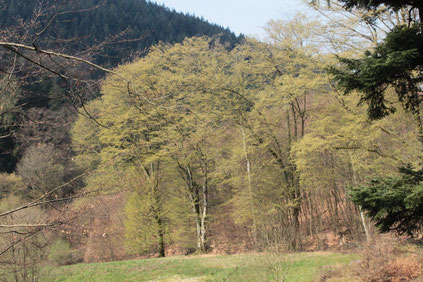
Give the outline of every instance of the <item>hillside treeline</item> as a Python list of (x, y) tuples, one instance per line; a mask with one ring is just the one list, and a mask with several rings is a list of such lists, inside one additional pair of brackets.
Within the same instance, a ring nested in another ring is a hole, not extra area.
[[(339, 67), (340, 63), (334, 55), (358, 58), (364, 49), (381, 44), (376, 33), (385, 34), (390, 25), (364, 30), (368, 23), (359, 20), (354, 22), (334, 5), (315, 7), (323, 13), (340, 15), (327, 22), (308, 21), (301, 13), (294, 20), (271, 20), (266, 27), (267, 38), (265, 42), (249, 38), (229, 48), (224, 38), (201, 36), (187, 38), (178, 43), (159, 43), (148, 49), (144, 56), (120, 65), (101, 82), (100, 93), (79, 107), (77, 120), (68, 122), (67, 142), (34, 142), (17, 162), (16, 173), (2, 175), (2, 210), (10, 209), (22, 202), (44, 200), (31, 214), (25, 209), (20, 210), (20, 221), (8, 216), (9, 224), (50, 221), (50, 236), (34, 236), (15, 252), (25, 254), (6, 257), (16, 260), (27, 255), (64, 264), (80, 261), (113, 260), (143, 255), (149, 256), (211, 252), (315, 250), (351, 246), (357, 242), (370, 240), (376, 229), (359, 206), (353, 203), (350, 196), (351, 187), (359, 187), (377, 176), (394, 176), (399, 174), (399, 167), (420, 167), (422, 155), (420, 136), (421, 128), (416, 121), (416, 112), (409, 111), (392, 86), (383, 83), (383, 101), (393, 109), (385, 118), (369, 119), (368, 102), (359, 91), (340, 92), (327, 66)], [(406, 11), (399, 10), (385, 15), (398, 15), (389, 22), (407, 20)], [(2, 244), (13, 245), (14, 234), (7, 234)], [(27, 127), (28, 136), (46, 141), (34, 133), (34, 127)], [(48, 135), (51, 128), (47, 124), (44, 131), (53, 141), (58, 135)], [(59, 145), (68, 146), (70, 154), (64, 154)], [(52, 83), (51, 88), (60, 93), (60, 85)], [(29, 246), (49, 246), (35, 250)], [(365, 14), (355, 14), (356, 18), (365, 18)]]
[[(127, 250), (137, 254), (166, 253), (166, 249), (182, 253), (210, 251), (214, 248), (234, 253), (237, 249), (264, 250), (320, 250), (370, 239), (375, 230), (358, 206), (351, 202), (348, 195), (349, 187), (362, 185), (378, 175), (397, 175), (399, 166), (406, 164), (418, 165), (421, 155), (417, 126), (411, 113), (404, 112), (399, 103), (396, 113), (376, 121), (368, 119), (365, 106), (357, 107), (361, 99), (357, 92), (344, 96), (335, 88), (327, 71), (327, 63), (336, 64), (332, 56), (320, 50), (315, 36), (306, 20), (296, 20), (270, 23), (267, 31), (274, 36), (266, 44), (250, 39), (229, 51), (217, 40), (204, 37), (191, 38), (175, 45), (161, 44), (152, 48), (143, 59), (116, 68), (118, 76), (110, 75), (102, 85), (102, 97), (87, 105), (94, 119), (79, 118), (73, 127), (72, 133), (77, 162), (84, 170), (93, 172), (86, 180), (86, 189), (112, 195), (123, 195), (124, 231)], [(388, 98), (395, 102), (394, 90)]]
[[(29, 1), (1, 0), (0, 7), (1, 42), (16, 42), (41, 49), (50, 50), (76, 56), (96, 63), (104, 67), (114, 68), (120, 63), (143, 55), (149, 47), (160, 42), (176, 43), (182, 41), (185, 37), (198, 36), (212, 36), (219, 35), (228, 46), (232, 46), (241, 39), (230, 31), (221, 27), (194, 16), (176, 12), (148, 1), (130, 0), (117, 1), (113, 0), (67, 1)], [(104, 75), (98, 69), (75, 65), (56, 58), (29, 58), (34, 62), (46, 63), (48, 68), (35, 71), (34, 66), (22, 59), (15, 62), (13, 50), (0, 49), (2, 80), (1, 85), (9, 85), (6, 81), (13, 80), (13, 85), (19, 85), (19, 90), (13, 87), (1, 99), (5, 103), (0, 110), (2, 119), (0, 130), (0, 172), (15, 172), (17, 162), (21, 159), (27, 148), (40, 143), (49, 143), (61, 152), (60, 161), (67, 171), (74, 169), (67, 161), (73, 154), (70, 144), (69, 129), (77, 114), (77, 108), (99, 95), (97, 82)], [(78, 78), (73, 81), (62, 77)], [(69, 92), (74, 92), (73, 97), (69, 97)], [(13, 76), (6, 75), (12, 70)]]
[(101, 52), (93, 55), (94, 61), (104, 66), (114, 66), (130, 55), (135, 50), (142, 52), (161, 41), (171, 43), (180, 42), (186, 37), (221, 34), (224, 41), (232, 45), (237, 42), (237, 36), (229, 30), (198, 17), (178, 12), (152, 2), (143, 0), (114, 0), (60, 1), (38, 1), (32, 0), (28, 1), (2, 0), (2, 9), (0, 9), (0, 23), (1, 27), (18, 26), (23, 22), (37, 21), (40, 27), (31, 31), (35, 33), (40, 32), (44, 27), (48, 26), (45, 32), (41, 34), (37, 42), (39, 48), (47, 46), (51, 49), (60, 46), (64, 47), (67, 53), (86, 52), (93, 46), (103, 44)]

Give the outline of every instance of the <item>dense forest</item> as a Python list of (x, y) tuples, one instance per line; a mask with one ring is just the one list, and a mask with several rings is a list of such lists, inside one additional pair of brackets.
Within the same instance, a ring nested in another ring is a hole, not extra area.
[[(18, 41), (23, 38), (38, 48), (52, 49), (84, 57), (104, 67), (112, 67), (146, 53), (149, 47), (160, 42), (174, 43), (182, 41), (185, 37), (218, 35), (230, 47), (237, 43), (242, 37), (238, 37), (228, 30), (197, 17), (175, 12), (151, 2), (135, 0), (111, 1), (63, 1), (59, 4), (54, 1), (25, 1), (1, 0), (0, 25), (4, 30), (3, 36), (9, 41)], [(68, 102), (55, 98), (63, 95), (61, 88), (74, 86), (64, 86), (58, 77), (38, 81), (35, 77), (41, 74), (30, 75), (31, 70), (17, 71), (17, 78), (31, 82), (22, 87), (14, 102), (17, 105), (24, 105), (24, 112), (15, 111), (10, 116), (14, 124), (21, 124), (17, 127), (8, 123), (1, 125), (1, 136), (11, 135), (0, 140), (0, 170), (10, 172), (14, 170), (16, 162), (24, 151), (31, 143), (30, 138), (43, 142), (54, 143), (63, 147), (71, 141), (66, 137), (69, 127), (64, 130), (62, 125), (56, 131), (53, 126), (58, 119), (69, 123), (76, 116)], [(74, 69), (74, 72), (83, 73), (80, 79), (100, 78), (102, 74), (99, 70)], [(89, 100), (98, 96), (98, 87), (91, 85), (92, 89), (91, 93), (85, 95), (84, 100)], [(35, 124), (29, 125), (30, 120), (36, 120)], [(71, 67), (66, 66), (66, 72)]]
[[(24, 73), (4, 72), (1, 77), (1, 117), (6, 138), (14, 138), (15, 161), (9, 154), (5, 155), (1, 183), (0, 217), (7, 231), (0, 242), (3, 253), (2, 267), (30, 278), (47, 261), (52, 264), (72, 264), (77, 262), (112, 261), (141, 256), (167, 256), (175, 254), (212, 253), (314, 251), (352, 248), (364, 244), (372, 244), (379, 231), (421, 239), (423, 200), (422, 141), (423, 131), (421, 94), (423, 46), (421, 16), (423, 7), (414, 1), (379, 1), (353, 0), (313, 2), (309, 6), (324, 16), (313, 21), (301, 13), (290, 19), (270, 20), (265, 28), (266, 40), (236, 37), (230, 32), (191, 16), (185, 16), (148, 2), (128, 1), (85, 2), (81, 7), (72, 2), (53, 16), (56, 20), (42, 24), (48, 32), (33, 31), (36, 37), (30, 46), (2, 44), (4, 61), (14, 57), (50, 71), (50, 75), (34, 78), (26, 67)], [(89, 72), (79, 65), (66, 65), (66, 70), (58, 68), (43, 56), (84, 63)], [(31, 13), (10, 0), (3, 13), (12, 11), (20, 18), (30, 17)], [(78, 55), (91, 45), (93, 51), (86, 60), (63, 55), (67, 53)], [(125, 56), (112, 42), (141, 51)], [(12, 29), (15, 25), (9, 18), (1, 24)], [(89, 37), (79, 45), (72, 39)], [(49, 54), (48, 48), (54, 48), (59, 53)], [(16, 60), (5, 64), (13, 69)], [(38, 45), (38, 33), (45, 36)], [(58, 35), (70, 44), (56, 40)], [(79, 16), (65, 12), (73, 9)], [(127, 19), (116, 14), (127, 13)], [(92, 86), (93, 92), (82, 91)]]
[[(53, 48), (59, 45), (64, 46), (67, 53), (83, 52), (96, 44), (104, 44), (104, 48), (93, 58), (96, 63), (108, 66), (115, 66), (123, 60), (128, 60), (134, 50), (145, 52), (147, 48), (160, 42), (180, 42), (186, 37), (221, 34), (224, 41), (231, 45), (235, 44), (238, 40), (234, 33), (217, 25), (209, 23), (205, 20), (197, 17), (173, 11), (167, 8), (145, 0), (126, 0), (122, 1), (112, 0), (63, 1), (59, 4), (54, 1), (27, 1), (3, 0), (5, 9), (0, 10), (0, 23), (1, 27), (17, 26), (20, 21), (27, 22), (33, 20), (35, 14), (44, 25), (54, 17), (55, 17), (50, 27), (42, 36), (42, 43), (37, 43), (40, 48), (46, 46)], [(35, 12), (42, 7), (47, 7), (48, 11), (38, 15)], [(119, 39), (115, 41), (111, 39), (119, 35)], [(68, 44), (63, 44), (66, 40)]]

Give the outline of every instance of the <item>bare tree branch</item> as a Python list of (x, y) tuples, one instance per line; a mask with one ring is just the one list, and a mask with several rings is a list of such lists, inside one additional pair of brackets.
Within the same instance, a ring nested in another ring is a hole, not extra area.
[(0, 228), (42, 228), (51, 227), (55, 225), (61, 225), (64, 223), (62, 222), (52, 222), (54, 223), (44, 224), (10, 224), (12, 225), (4, 224), (0, 224)]
[(49, 191), (38, 198), (31, 202), (14, 209), (4, 212), (0, 214), (0, 217), (3, 217), (27, 208), (42, 205), (48, 203), (62, 201), (72, 199), (72, 197), (71, 197), (64, 199), (56, 199), (45, 201), (41, 201), (56, 191), (65, 187), (70, 184), (76, 180), (81, 178), (87, 174), (89, 174), (86, 172), (75, 177), (69, 181)]
[(4, 254), (9, 250), (19, 243), (26, 240), (27, 239), (35, 234), (39, 232), (39, 230), (36, 230), (32, 232), (26, 236), (22, 238), (15, 241), (7, 247), (2, 251), (0, 253), (0, 257)]
[[(104, 71), (104, 72), (113, 74), (125, 80), (127, 80), (120, 75), (120, 74), (114, 71), (107, 68), (103, 67), (88, 60), (78, 57), (61, 53), (56, 52), (37, 48), (23, 44), (3, 41), (0, 41), (0, 46), (8, 49), (14, 52), (17, 52), (17, 49), (22, 49), (32, 51), (41, 54), (43, 54), (51, 56), (61, 57), (65, 59), (81, 62), (91, 66), (97, 69)], [(43, 67), (38, 63), (31, 60), (31, 63), (36, 63), (38, 66)], [(28, 60), (28, 58), (24, 56), (20, 55), (22, 54), (20, 53), (17, 54)]]

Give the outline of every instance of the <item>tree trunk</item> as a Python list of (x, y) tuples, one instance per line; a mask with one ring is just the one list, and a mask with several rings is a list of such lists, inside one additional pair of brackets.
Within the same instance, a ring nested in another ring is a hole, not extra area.
[(292, 248), (297, 251), (301, 251), (302, 247), (302, 242), (300, 226), (300, 221), (299, 219), (301, 210), (300, 201), (299, 203), (300, 198), (299, 191), (299, 187), (294, 187), (294, 191), (292, 195), (292, 200), (294, 201), (294, 205), (292, 209), (292, 213), (294, 222), (294, 232), (292, 240)]
[(150, 183), (153, 194), (154, 195), (155, 207), (153, 210), (154, 215), (158, 228), (157, 232), (158, 240), (158, 246), (159, 257), (165, 257), (165, 245), (164, 241), (165, 229), (164, 225), (165, 223), (162, 216), (162, 201), (161, 195), (159, 190), (160, 178), (159, 172), (160, 170), (160, 161), (159, 161), (154, 163), (154, 162), (150, 163), (150, 168), (144, 167), (143, 166), (146, 177)]
[(164, 232), (162, 224), (162, 220), (160, 216), (156, 216), (157, 223), (159, 227), (158, 230), (158, 235), (159, 239), (158, 246), (159, 257), (165, 257), (165, 253), (164, 238)]
[(188, 196), (191, 203), (192, 210), (194, 217), (196, 229), (196, 236), (197, 246), (196, 248), (197, 252), (205, 252), (205, 246), (204, 244), (205, 240), (205, 236), (203, 236), (203, 232), (206, 228), (203, 226), (202, 219), (202, 214), (200, 202), (199, 192), (200, 188), (198, 184), (194, 181), (194, 177), (192, 173), (190, 165), (187, 165), (185, 169), (182, 165), (177, 161), (180, 174), (184, 181), (186, 185)]
[[(370, 234), (368, 230), (364, 215), (360, 206), (359, 205), (359, 210), (361, 221), (366, 237), (366, 241), (369, 243), (371, 239)], [(354, 185), (358, 185), (358, 183), (356, 175), (355, 168), (352, 157), (352, 153), (350, 152), (349, 151), (350, 160), (352, 168), (353, 177)]]
[(187, 166), (186, 170), (188, 179), (188, 191), (192, 207), (192, 211), (193, 211), (195, 217), (196, 231), (197, 247), (197, 251), (202, 251), (201, 227), (201, 222), (200, 218), (201, 212), (200, 205), (199, 192), (198, 185), (195, 184), (191, 170), (190, 166)]
[(204, 176), (202, 188), (203, 205), (202, 209), (201, 220), (201, 252), (205, 252), (207, 248), (206, 243), (206, 236), (207, 226), (206, 228), (207, 223), (208, 203), (208, 177), (207, 164), (203, 163)]
[(241, 124), (241, 131), (243, 146), (244, 151), (244, 155), (246, 162), (246, 168), (248, 184), (248, 188), (250, 204), (252, 218), (253, 222), (252, 221), (253, 227), (252, 233), (255, 249), (257, 246), (257, 226), (255, 212), (254, 198), (252, 184), (251, 168), (250, 164), (250, 160), (248, 154), (246, 138), (243, 126)]

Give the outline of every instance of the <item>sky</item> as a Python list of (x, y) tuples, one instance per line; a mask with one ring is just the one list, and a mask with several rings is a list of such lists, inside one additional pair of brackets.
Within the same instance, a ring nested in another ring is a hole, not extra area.
[(279, 19), (292, 17), (297, 11), (304, 11), (306, 7), (302, 0), (152, 0), (152, 2), (156, 2), (179, 12), (189, 13), (199, 17), (202, 17), (211, 23), (215, 23), (229, 29), (237, 34), (242, 33), (246, 35), (260, 37), (264, 33), (263, 28), (270, 19)]

